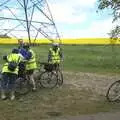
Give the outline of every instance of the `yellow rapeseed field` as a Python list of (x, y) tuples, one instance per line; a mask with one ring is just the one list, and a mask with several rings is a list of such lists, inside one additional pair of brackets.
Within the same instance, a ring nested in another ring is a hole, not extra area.
[[(108, 38), (79, 38), (75, 39), (69, 38), (64, 38), (66, 39), (61, 39), (61, 41), (57, 41), (55, 42), (60, 42), (62, 44), (120, 44), (120, 40), (112, 40)], [(17, 44), (18, 42), (18, 40), (14, 38), (0, 38), (0, 44)], [(40, 44), (47, 44), (52, 42), (46, 39), (37, 39), (35, 43)], [(28, 42), (28, 40), (26, 39), (22, 39), (25, 41), (23, 42)], [(32, 40), (32, 44), (34, 41), (35, 40)]]

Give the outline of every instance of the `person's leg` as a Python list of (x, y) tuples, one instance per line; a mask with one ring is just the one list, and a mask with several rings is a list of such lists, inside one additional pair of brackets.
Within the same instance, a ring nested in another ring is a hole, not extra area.
[(30, 75), (30, 80), (32, 81), (33, 87), (32, 89), (35, 91), (36, 89), (36, 84), (34, 79), (34, 75), (32, 75), (34, 74)]
[(2, 100), (6, 99), (6, 95), (5, 92), (6, 92), (9, 79), (8, 74), (7, 73), (3, 73), (2, 75), (1, 86), (1, 99), (4, 99)]
[(30, 79), (30, 83), (31, 81), (33, 86), (32, 90), (35, 91), (36, 89), (36, 84), (34, 78), (34, 70), (29, 70), (28, 72), (27, 70), (27, 74), (29, 81)]
[(9, 80), (9, 84), (8, 87), (9, 85), (10, 95), (10, 99), (13, 100), (15, 99), (15, 82), (17, 78), (17, 75), (15, 74), (10, 74), (9, 78), (10, 76)]

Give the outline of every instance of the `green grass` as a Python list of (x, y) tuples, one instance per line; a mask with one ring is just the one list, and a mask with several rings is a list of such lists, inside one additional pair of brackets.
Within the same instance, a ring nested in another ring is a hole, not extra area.
[(64, 63), (65, 69), (70, 70), (80, 71), (87, 72), (116, 72), (120, 72), (118, 68), (115, 66), (120, 65), (119, 59), (120, 61), (120, 53), (119, 55), (120, 47), (116, 45), (113, 51), (111, 46), (93, 46), (87, 45), (89, 46), (65, 46), (64, 49), (65, 59)]
[[(69, 46), (63, 46), (64, 60), (64, 70), (69, 71), (78, 71), (87, 72), (112, 73), (118, 73), (120, 72), (119, 68), (120, 64), (120, 55), (119, 50), (120, 52), (120, 46), (114, 46), (112, 49), (112, 46), (108, 46), (84, 45), (72, 46), (67, 45)], [(41, 46), (33, 47), (37, 55), (37, 60), (40, 61), (47, 61), (47, 57), (48, 51), (50, 46), (46, 45), (39, 45)], [(2, 55), (9, 53), (13, 47), (16, 47), (12, 45), (0, 45), (0, 55), (2, 59)], [(1, 59), (0, 63), (3, 64), (3, 60)]]

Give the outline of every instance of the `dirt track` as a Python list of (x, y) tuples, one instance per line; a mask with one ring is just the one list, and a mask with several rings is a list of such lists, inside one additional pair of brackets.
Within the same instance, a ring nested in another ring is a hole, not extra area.
[[(71, 86), (71, 89), (77, 89), (81, 90), (83, 89), (89, 91), (91, 91), (93, 94), (94, 95), (100, 95), (105, 96), (107, 90), (110, 85), (115, 81), (119, 80), (120, 78), (120, 76), (118, 75), (113, 75), (115, 76), (109, 75), (105, 75), (90, 73), (84, 73), (80, 72), (76, 73), (68, 72), (70, 73), (66, 72), (64, 74), (64, 84)], [(93, 93), (97, 93), (95, 94)]]
[[(99, 103), (100, 99), (100, 96), (102, 96), (104, 100), (102, 101), (106, 101), (105, 95), (107, 90), (111, 83), (112, 83), (117, 80), (119, 80), (120, 76), (118, 75), (105, 75), (89, 73), (84, 73), (80, 72), (76, 73), (68, 72), (70, 73), (66, 72), (64, 74), (64, 83), (63, 87), (68, 87), (70, 89), (74, 90), (78, 89), (80, 91), (88, 91), (90, 94), (88, 98), (87, 96), (87, 100), (90, 101), (98, 101)], [(104, 112), (106, 113), (102, 112), (101, 113), (97, 112), (99, 113), (88, 115), (90, 114), (86, 115), (76, 116), (75, 117), (69, 116), (61, 118), (55, 119), (56, 120), (120, 120), (120, 112)], [(81, 100), (82, 98), (84, 99), (85, 97), (83, 93), (83, 97), (81, 94)]]
[[(50, 89), (42, 89), (34, 94), (34, 97), (32, 93), (31, 95), (27, 96), (29, 98), (23, 98), (23, 102), (26, 101), (29, 103), (30, 101), (35, 103), (35, 112), (34, 114), (35, 116), (40, 116), (42, 120), (120, 120), (120, 112), (119, 114), (120, 108), (120, 104), (118, 103), (113, 104), (108, 102), (107, 101), (105, 95), (108, 88), (112, 83), (120, 78), (120, 76), (115, 74), (113, 75), (109, 74), (109, 75), (96, 74), (92, 73), (74, 72), (64, 72), (64, 84), (60, 87), (58, 87), (54, 89), (48, 90)], [(30, 104), (29, 106), (30, 108), (28, 109), (34, 108), (34, 104)], [(29, 120), (33, 120), (31, 117), (34, 117), (32, 116), (31, 116)], [(29, 110), (30, 115), (32, 115), (30, 111)], [(41, 119), (38, 117), (38, 118), (38, 120)], [(36, 98), (37, 95), (37, 100)]]
[(57, 120), (120, 120), (120, 112), (116, 112), (118, 113), (102, 113), (90, 115), (84, 115), (73, 117), (59, 118), (54, 119)]

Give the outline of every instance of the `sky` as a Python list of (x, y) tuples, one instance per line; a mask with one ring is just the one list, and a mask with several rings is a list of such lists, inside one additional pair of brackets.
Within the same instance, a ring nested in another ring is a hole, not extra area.
[(112, 17), (110, 13), (110, 11), (106, 10), (97, 12), (96, 13), (98, 4), (97, 0), (48, 0), (49, 5), (53, 15), (53, 17), (57, 26), (58, 30), (63, 38), (100, 38), (102, 37), (103, 38), (109, 37), (108, 34), (114, 25), (112, 23)]
[[(54, 20), (61, 38), (105, 38), (109, 37), (108, 34), (113, 27), (114, 27), (116, 23), (113, 24), (112, 22), (112, 18), (111, 11), (107, 9), (103, 11), (96, 12), (98, 9), (98, 0), (47, 0), (49, 6)], [(25, 12), (20, 9), (14, 9), (18, 7), (19, 7), (19, 3), (18, 3), (13, 0), (9, 0), (11, 1), (7, 3), (9, 4), (4, 5), (3, 8), (0, 8), (0, 16), (9, 17), (14, 17), (14, 15), (13, 14), (16, 14), (18, 18), (22, 19), (25, 18), (24, 13)], [(14, 21), (11, 22), (8, 20), (7, 19), (5, 23), (4, 20), (0, 20), (1, 29), (2, 28), (13, 28), (17, 25), (19, 25), (20, 24)], [(36, 10), (35, 14), (33, 16), (33, 20), (40, 20), (45, 21), (45, 18)], [(27, 36), (27, 33), (23, 32), (21, 33), (17, 31), (15, 32), (17, 33), (13, 32), (13, 33), (21, 37), (23, 34), (23, 36)], [(35, 35), (34, 34), (34, 31), (31, 30), (31, 34)], [(11, 11), (7, 8), (6, 6), (9, 6), (11, 10)], [(20, 25), (19, 28), (19, 29), (23, 29)], [(25, 23), (23, 21), (23, 23), (25, 27)], [(35, 26), (39, 27), (37, 26), (40, 26), (36, 24)], [(12, 14), (13, 13), (12, 15), (11, 12), (12, 10)], [(18, 0), (21, 1), (23, 0)], [(6, 0), (2, 0), (4, 1)]]

